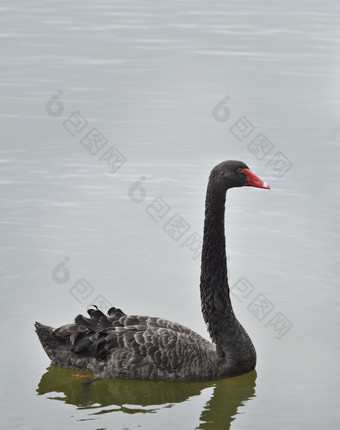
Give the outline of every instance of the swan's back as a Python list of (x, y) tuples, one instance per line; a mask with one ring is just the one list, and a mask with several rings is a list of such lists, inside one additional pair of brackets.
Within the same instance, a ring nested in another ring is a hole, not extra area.
[(214, 346), (195, 332), (179, 324), (159, 318), (135, 315), (126, 315), (118, 308), (111, 308), (106, 315), (98, 309), (88, 309), (89, 317), (78, 315), (73, 324), (69, 324), (56, 329), (36, 323), (36, 331), (43, 346), (52, 363), (61, 367), (91, 371), (99, 378), (158, 379), (201, 378), (219, 376), (218, 361)]

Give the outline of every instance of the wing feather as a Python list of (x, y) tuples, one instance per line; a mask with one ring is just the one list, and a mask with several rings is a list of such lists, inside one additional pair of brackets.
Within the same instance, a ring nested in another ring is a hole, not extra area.
[(73, 324), (66, 325), (54, 330), (53, 334), (73, 353), (80, 357), (87, 357), (99, 360), (107, 367), (107, 372), (113, 377), (144, 377), (146, 373), (156, 377), (172, 374), (178, 376), (183, 370), (183, 366), (195, 366), (195, 360), (203, 360), (202, 351), (206, 353), (211, 351), (212, 345), (196, 333), (182, 325), (160, 318), (135, 315), (126, 315), (118, 308), (111, 308), (106, 315), (98, 309), (88, 309), (89, 318), (78, 314)]

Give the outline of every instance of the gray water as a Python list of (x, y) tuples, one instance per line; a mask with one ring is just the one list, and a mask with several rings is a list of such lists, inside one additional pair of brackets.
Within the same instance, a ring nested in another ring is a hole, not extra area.
[[(338, 235), (339, 191), (339, 56), (340, 52), (339, 5), (336, 1), (171, 1), (4, 1), (0, 4), (1, 94), (1, 326), (1, 428), (8, 429), (233, 429), (336, 429), (339, 425), (339, 266)], [(228, 194), (226, 221), (229, 274), (235, 312), (250, 335), (259, 354), (256, 372), (226, 380), (184, 384), (137, 381), (97, 381), (86, 390), (72, 372), (51, 366), (32, 327), (35, 320), (54, 326), (69, 322), (95, 302), (104, 310), (113, 304), (126, 312), (165, 317), (183, 324), (207, 337), (199, 303), (200, 242), (202, 233), (205, 189), (209, 170), (224, 159), (240, 159), (272, 187), (270, 191), (248, 188), (231, 190)]]

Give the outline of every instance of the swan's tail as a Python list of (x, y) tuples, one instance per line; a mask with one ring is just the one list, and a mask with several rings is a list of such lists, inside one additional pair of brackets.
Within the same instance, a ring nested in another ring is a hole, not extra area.
[(62, 346), (60, 341), (53, 333), (54, 328), (42, 324), (38, 322), (35, 322), (35, 326), (36, 330), (35, 330), (44, 349), (46, 353), (52, 361), (52, 353), (55, 349), (60, 347), (61, 346)]
[[(74, 323), (64, 325), (56, 329), (36, 322), (35, 325), (36, 331), (43, 348), (53, 364), (65, 368), (67, 368), (91, 371), (92, 367), (91, 363), (98, 359), (105, 359), (113, 347), (117, 345), (117, 338), (115, 334), (115, 330), (108, 331), (108, 329), (120, 326), (124, 326), (124, 322), (120, 323), (120, 318), (127, 316), (120, 309), (112, 307), (108, 311), (108, 315), (106, 315), (97, 308), (88, 310), (90, 318), (79, 315), (76, 318)], [(108, 341), (105, 336), (109, 337), (111, 335)]]
[(89, 318), (79, 315), (75, 319), (74, 323), (64, 325), (56, 329), (36, 322), (35, 325), (36, 331), (43, 348), (53, 364), (59, 367), (91, 371), (92, 367), (91, 363), (99, 359), (105, 359), (110, 350), (107, 346), (116, 345), (117, 341), (116, 336), (111, 337), (110, 342), (104, 343), (105, 335), (114, 334), (116, 331), (106, 332), (108, 328), (116, 327), (125, 323), (119, 323), (120, 318), (126, 316), (120, 309), (112, 307), (108, 310), (108, 315), (104, 315), (98, 308), (88, 310)]
[[(70, 351), (69, 342), (69, 338), (70, 334), (66, 332), (68, 326), (64, 326), (58, 329), (60, 333), (58, 334), (57, 330), (51, 327), (36, 322), (35, 324), (36, 332), (43, 347), (43, 348), (53, 364), (60, 367), (81, 370), (88, 370), (88, 358), (78, 356), (72, 351)], [(65, 329), (65, 333), (61, 330), (61, 329)]]

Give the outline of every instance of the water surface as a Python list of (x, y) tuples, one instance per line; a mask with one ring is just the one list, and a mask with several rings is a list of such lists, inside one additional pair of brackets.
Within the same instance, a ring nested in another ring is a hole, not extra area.
[[(339, 421), (338, 395), (339, 317), (338, 221), (339, 97), (339, 6), (335, 1), (237, 2), (193, 2), (119, 1), (75, 2), (38, 0), (27, 3), (21, 0), (1, 3), (1, 134), (0, 152), (1, 218), (1, 283), (2, 295), (1, 328), (3, 351), (1, 358), (2, 428), (32, 429), (160, 429), (250, 429), (335, 429)], [(86, 390), (72, 372), (51, 367), (32, 328), (34, 320), (57, 326), (70, 321), (94, 302), (121, 307), (125, 312), (159, 316), (180, 322), (207, 337), (199, 304), (199, 250), (190, 248), (188, 239), (202, 235), (204, 199), (207, 177), (214, 164), (226, 159), (241, 159), (273, 187), (270, 192), (254, 189), (230, 190), (227, 203), (227, 241), (230, 282), (235, 312), (253, 340), (259, 357), (256, 372), (228, 380), (181, 384), (135, 381), (97, 381)], [(176, 214), (188, 225), (186, 231), (172, 237), (168, 225)], [(161, 198), (166, 212), (162, 218), (155, 216), (154, 201)], [(97, 135), (97, 147), (90, 146), (91, 132)]]

